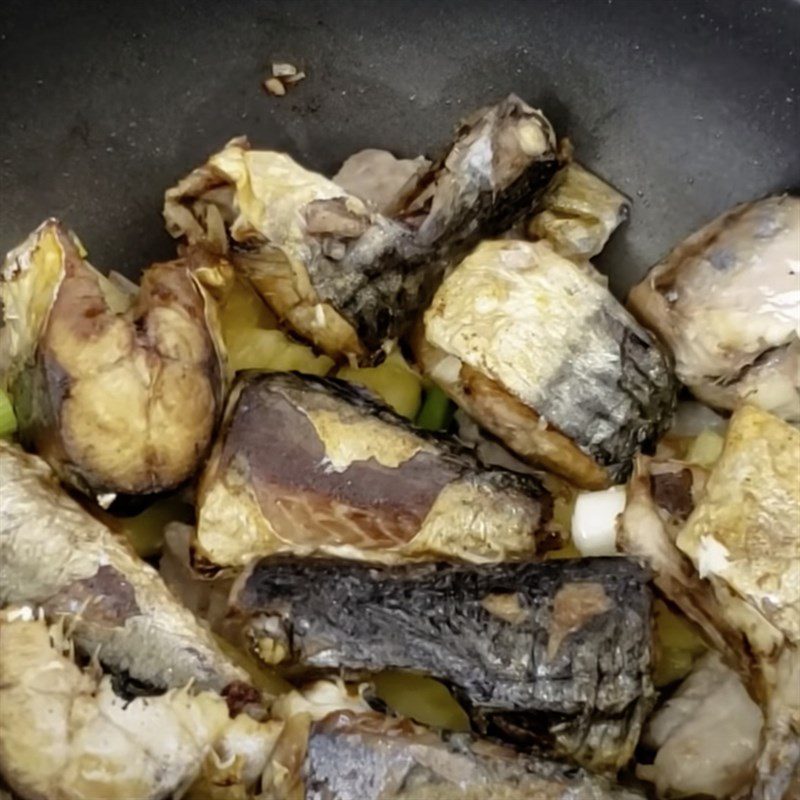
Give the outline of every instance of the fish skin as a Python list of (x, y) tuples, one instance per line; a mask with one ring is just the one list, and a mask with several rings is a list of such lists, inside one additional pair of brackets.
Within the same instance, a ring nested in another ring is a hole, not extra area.
[(42, 456), (67, 484), (92, 497), (103, 498), (104, 507), (117, 496), (151, 495), (174, 488), (192, 476), (211, 446), (212, 436), (223, 406), (227, 383), (224, 347), (209, 282), (218, 288), (232, 278), (232, 267), (222, 259), (195, 250), (174, 261), (152, 265), (144, 271), (139, 290), (125, 294), (91, 266), (78, 239), (57, 220), (48, 220), (6, 257), (0, 277), (0, 298), (6, 310), (6, 324), (0, 331), (0, 383), (7, 383), (18, 416), (21, 441)]
[(753, 655), (742, 632), (726, 618), (724, 608), (709, 582), (700, 578), (690, 560), (676, 547), (675, 538), (686, 521), (666, 504), (667, 499), (659, 493), (659, 480), (681, 472), (688, 472), (690, 484), (688, 495), (681, 498), (680, 504), (691, 513), (697, 500), (701, 498), (706, 476), (704, 470), (684, 462), (658, 460), (639, 455), (636, 460), (634, 473), (626, 488), (626, 506), (620, 517), (616, 538), (617, 550), (646, 563), (652, 572), (654, 585), (691, 620), (700, 628), (709, 644), (723, 655), (728, 663), (736, 668), (745, 681), (752, 681)]
[(595, 489), (626, 480), (636, 451), (653, 445), (669, 424), (675, 405), (677, 387), (668, 354), (590, 274), (559, 254), (545, 241), (498, 240), (483, 242), (447, 276), (436, 293), (411, 343), (419, 365), (450, 397), (523, 459), (555, 471), (582, 487)]
[(764, 734), (763, 748), (756, 766), (756, 778), (750, 800), (796, 800), (800, 782), (800, 649), (787, 645), (778, 658), (771, 676), (772, 688), (766, 706), (766, 722)]
[(326, 554), (382, 562), (445, 558), (484, 561), (537, 556), (556, 535), (549, 526), (553, 500), (536, 477), (483, 466), (473, 453), (450, 437), (417, 430), (364, 389), (340, 380), (289, 373), (245, 375), (234, 388), (217, 443), (201, 480), (198, 495), (197, 553), (205, 560), (222, 567), (245, 566), (255, 557), (280, 552), (301, 555)]
[[(528, 235), (532, 240), (547, 239), (559, 254), (588, 270), (593, 269), (589, 260), (600, 254), (613, 233), (630, 215), (631, 201), (612, 186), (576, 162), (572, 161), (560, 169), (551, 182), (541, 200), (540, 208), (525, 228)], [(605, 277), (598, 273), (595, 278), (605, 282)]]
[(620, 787), (602, 777), (531, 755), (520, 754), (506, 747), (461, 734), (442, 737), (405, 721), (390, 720), (375, 714), (356, 714), (352, 712), (335, 712), (310, 726), (300, 782), (307, 800), (530, 800), (634, 800), (644, 797), (637, 790)]
[(797, 276), (800, 272), (800, 197), (795, 192), (743, 203), (726, 211), (677, 244), (664, 259), (651, 268), (643, 280), (631, 289), (627, 303), (633, 313), (662, 339), (674, 355), (677, 376), (699, 400), (717, 409), (733, 410), (743, 403), (755, 404), (790, 422), (800, 422), (800, 295)]
[[(281, 154), (250, 151), (247, 140), (235, 140), (165, 194), (164, 215), (170, 235), (229, 252), (234, 264), (244, 272), (286, 325), (332, 357), (368, 365), (384, 359), (383, 344), (404, 334), (430, 299), (448, 266), (484, 237), (498, 235), (529, 211), (559, 166), (555, 135), (546, 117), (513, 95), (479, 112), (459, 127), (455, 140), (438, 161), (430, 166), (389, 217), (375, 213), (357, 198), (321, 176), (308, 172)], [(281, 209), (294, 223), (260, 220), (267, 197), (280, 182), (297, 195), (288, 208)], [(279, 300), (279, 285), (293, 284), (291, 295)], [(325, 225), (309, 222), (311, 213), (325, 216)], [(247, 185), (258, 196), (255, 203), (240, 187)], [(219, 186), (233, 187), (233, 195), (221, 197)], [(227, 218), (227, 238), (218, 229)], [(330, 333), (335, 320), (339, 334)], [(313, 312), (319, 307), (322, 321)], [(280, 258), (292, 263), (278, 265)]]
[(270, 640), (282, 650), (284, 666), (359, 674), (399, 668), (445, 680), (464, 702), (478, 729), (545, 753), (568, 757), (593, 770), (616, 771), (630, 759), (653, 695), (650, 674), (651, 650), (651, 601), (649, 573), (628, 559), (612, 558), (474, 566), (433, 563), (384, 568), (339, 560), (274, 557), (257, 561), (233, 589), (233, 606), (248, 619), (254, 641)]
[(0, 483), (3, 492), (0, 507), (0, 605), (30, 604), (43, 606), (48, 618), (66, 617), (74, 632), (74, 641), (86, 655), (98, 652), (101, 662), (157, 688), (182, 687), (193, 681), (199, 687), (221, 691), (230, 684), (247, 683), (249, 677), (222, 654), (210, 633), (171, 594), (155, 570), (137, 557), (122, 538), (117, 536), (68, 496), (44, 461), (8, 442), (0, 441)]
[[(616, 388), (632, 408), (631, 419), (620, 424), (616, 434), (609, 437), (600, 432), (592, 433), (588, 440), (582, 441), (587, 431), (593, 431), (596, 416), (608, 413), (608, 405), (585, 385), (587, 372), (599, 381), (601, 373), (590, 374), (594, 364), (587, 363), (584, 372), (579, 355), (573, 365), (563, 365), (542, 392), (545, 401), (539, 406), (545, 419), (565, 421), (557, 423), (560, 429), (582, 445), (598, 463), (608, 468), (613, 483), (622, 482), (631, 472), (631, 455), (656, 440), (674, 405), (674, 386), (664, 357), (644, 330), (627, 324), (612, 312), (602, 308), (586, 322), (589, 327), (608, 331), (620, 353), (620, 367)], [(570, 409), (579, 407), (582, 411), (578, 418), (567, 418), (567, 405)]]

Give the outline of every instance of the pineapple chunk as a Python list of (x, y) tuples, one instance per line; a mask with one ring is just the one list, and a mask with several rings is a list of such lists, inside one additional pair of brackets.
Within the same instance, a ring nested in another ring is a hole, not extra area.
[(722, 436), (715, 432), (707, 429), (700, 433), (690, 446), (685, 458), (690, 463), (696, 464), (707, 469), (711, 468), (719, 458), (722, 453), (724, 444), (724, 440)]
[(237, 279), (233, 283), (232, 287), (221, 309), (221, 320), (223, 328), (226, 334), (241, 330), (245, 331), (255, 328), (275, 328), (277, 325), (275, 317), (260, 297), (249, 284)]
[(251, 369), (259, 370), (288, 371), (294, 370), (312, 375), (326, 375), (333, 366), (333, 361), (328, 357), (323, 355), (317, 356), (309, 347), (293, 341), (281, 331), (252, 328), (248, 330), (236, 330), (226, 337), (229, 366), (235, 371)]
[(336, 377), (367, 387), (376, 393), (399, 414), (409, 419), (413, 419), (420, 408), (422, 388), (420, 376), (410, 368), (399, 351), (393, 351), (380, 366), (369, 368), (342, 367)]
[(115, 527), (120, 528), (138, 555), (144, 559), (155, 555), (160, 552), (163, 546), (165, 528), (169, 522), (177, 521), (189, 523), (193, 522), (193, 509), (178, 497), (173, 495), (158, 500), (142, 512), (135, 516), (120, 518), (115, 518)]
[(247, 283), (236, 280), (221, 309), (221, 318), (229, 365), (233, 371), (248, 370), (297, 371), (317, 375), (326, 375), (333, 366), (333, 361), (326, 356), (317, 356), (309, 347), (294, 341), (281, 331), (276, 329), (276, 319), (261, 299)]

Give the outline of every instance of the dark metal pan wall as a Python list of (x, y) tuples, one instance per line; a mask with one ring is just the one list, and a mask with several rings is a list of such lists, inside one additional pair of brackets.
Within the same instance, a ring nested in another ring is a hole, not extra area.
[[(366, 146), (386, 147), (407, 155), (436, 150), (460, 115), (511, 90), (545, 109), (559, 129), (573, 137), (579, 158), (629, 194), (635, 202), (631, 223), (617, 235), (601, 262), (617, 290), (622, 290), (679, 237), (733, 202), (800, 184), (800, 4), (795, 0), (461, 0), (236, 2), (202, 1), (40, 2), (5, 0), (0, 6), (0, 248), (5, 251), (48, 215), (59, 215), (81, 235), (96, 265), (135, 274), (141, 264), (172, 252), (159, 218), (163, 189), (233, 135), (244, 133), (258, 146), (284, 149), (311, 166), (330, 173), (348, 153)], [(309, 78), (285, 98), (268, 97), (259, 86), (273, 59), (286, 59), (305, 67)]]

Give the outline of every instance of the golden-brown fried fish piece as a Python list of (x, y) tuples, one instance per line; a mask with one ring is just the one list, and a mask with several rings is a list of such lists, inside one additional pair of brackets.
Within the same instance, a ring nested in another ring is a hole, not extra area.
[(450, 273), (439, 288), (414, 338), (415, 355), (420, 366), (456, 403), (524, 460), (547, 467), (585, 488), (600, 488), (628, 477), (636, 450), (653, 443), (668, 425), (675, 401), (675, 384), (668, 359), (646, 330), (640, 327), (607, 290), (574, 263), (558, 255), (547, 242), (500, 240), (483, 242)]
[(5, 259), (0, 286), (6, 324), (0, 334), (0, 369), (13, 397), (23, 441), (38, 451), (66, 482), (108, 504), (116, 494), (150, 494), (173, 488), (192, 476), (208, 448), (223, 404), (226, 381), (224, 351), (211, 292), (222, 288), (233, 272), (223, 260), (196, 251), (174, 262), (153, 265), (144, 272), (138, 293), (122, 291), (88, 264), (79, 241), (59, 223), (49, 219)]
[[(701, 500), (676, 538), (677, 546), (692, 559), (701, 578), (708, 578), (733, 620), (737, 619), (758, 652), (768, 655), (784, 639), (796, 646), (800, 645), (800, 431), (771, 414), (753, 406), (744, 406), (732, 415), (722, 454), (712, 470)], [(752, 622), (737, 617), (737, 608), (751, 608)]]
[(557, 539), (548, 524), (552, 514), (552, 498), (535, 477), (482, 466), (472, 453), (449, 437), (432, 435), (413, 427), (366, 391), (344, 381), (285, 373), (246, 376), (232, 391), (221, 432), (198, 488), (196, 551), (203, 559), (223, 567), (243, 567), (256, 557), (276, 553), (332, 555), (386, 563), (435, 558), (448, 558), (479, 562), (533, 557)]
[(122, 537), (118, 537), (65, 493), (47, 463), (0, 439), (0, 605), (29, 603), (42, 606), (50, 619), (66, 618), (74, 629), (74, 642), (86, 655), (98, 654), (102, 663), (139, 681), (155, 687), (181, 687), (189, 683), (220, 691), (247, 681), (247, 675), (222, 654), (210, 633), (171, 594), (155, 570), (135, 555)]
[(733, 409), (741, 402), (753, 403), (789, 421), (800, 421), (800, 197), (785, 194), (739, 205), (707, 224), (679, 245), (630, 292), (629, 305), (635, 315), (659, 335), (674, 353), (677, 376), (700, 400), (721, 409)]
[(554, 132), (544, 115), (513, 95), (465, 120), (444, 155), (414, 180), (410, 190), (388, 217), (328, 179), (307, 170), (282, 153), (252, 150), (246, 140), (237, 138), (166, 192), (164, 214), (171, 235), (228, 254), (238, 269), (248, 277), (282, 323), (335, 359), (370, 363), (383, 358), (385, 343), (402, 335), (429, 300), (448, 264), (468, 251), (481, 237), (498, 235), (527, 213), (559, 165)]

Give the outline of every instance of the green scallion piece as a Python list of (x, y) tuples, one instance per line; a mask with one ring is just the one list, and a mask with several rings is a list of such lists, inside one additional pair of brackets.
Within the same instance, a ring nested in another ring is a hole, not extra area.
[(13, 435), (17, 429), (17, 422), (12, 403), (10, 398), (4, 391), (0, 390), (0, 437), (7, 437)]
[(439, 431), (446, 430), (451, 423), (455, 409), (454, 405), (443, 391), (436, 385), (426, 391), (424, 402), (415, 420), (416, 426), (426, 430)]

